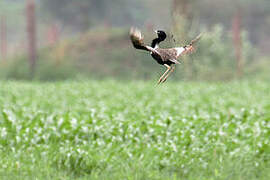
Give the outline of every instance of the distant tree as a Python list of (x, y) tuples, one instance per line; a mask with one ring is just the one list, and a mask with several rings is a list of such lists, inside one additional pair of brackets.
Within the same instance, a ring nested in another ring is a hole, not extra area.
[[(193, 17), (195, 13), (194, 12), (194, 6), (197, 2), (197, 0), (173, 0), (172, 3), (172, 28), (176, 39), (184, 44), (186, 43), (188, 38), (190, 27), (192, 23)], [(191, 62), (188, 61), (184, 61), (185, 65), (185, 74), (187, 78), (191, 78), (192, 77)], [(185, 43), (183, 42), (186, 41)]]
[[(270, 23), (266, 21), (270, 16), (270, 4), (268, 0), (260, 0), (256, 1), (250, 0), (220, 0), (216, 2), (209, 0), (202, 0), (200, 3), (205, 5), (206, 10), (205, 8), (201, 13), (204, 18), (204, 22), (213, 24), (223, 22), (223, 23), (227, 29), (230, 29), (232, 33), (234, 48), (235, 52), (235, 56), (237, 67), (237, 73), (240, 78), (243, 72), (243, 59), (242, 46), (241, 31), (246, 30), (248, 31), (250, 40), (259, 47), (259, 43), (269, 42), (268, 40), (264, 41), (262, 37), (267, 37), (265, 30), (270, 28)], [(267, 44), (270, 45), (270, 43)]]
[(28, 44), (28, 52), (30, 67), (30, 71), (31, 79), (32, 77), (33, 79), (36, 66), (37, 52), (36, 53), (37, 48), (36, 45), (36, 12), (36, 6), (34, 0), (27, 0), (26, 7), (26, 16), (27, 26)]
[(7, 52), (7, 31), (6, 16), (2, 15), (0, 18), (0, 46), (1, 56), (2, 60), (6, 60)]
[(46, 0), (41, 1), (41, 6), (44, 13), (52, 19), (55, 19), (62, 22), (64, 24), (76, 27), (78, 27), (83, 31), (88, 29), (92, 25), (100, 24), (105, 23), (111, 25), (117, 25), (130, 24), (134, 22), (139, 20), (143, 21), (143, 3), (138, 3), (142, 0), (113, 0), (115, 1), (102, 0)]
[[(174, 29), (180, 33), (180, 37), (185, 37), (190, 30), (192, 30), (191, 26), (194, 19), (201, 24), (205, 26), (212, 26), (216, 24), (223, 24), (227, 30), (231, 30), (232, 33), (235, 57), (237, 66), (236, 69), (238, 76), (241, 77), (243, 70), (243, 60), (241, 32), (243, 31), (243, 29), (247, 30), (249, 34), (249, 38), (256, 44), (262, 43), (269, 47), (269, 40), (266, 40), (262, 37), (269, 37), (265, 31), (266, 29), (270, 29), (270, 22), (266, 20), (270, 18), (270, 5), (269, 0), (260, 0), (256, 1), (250, 0), (219, 0), (215, 1), (211, 0), (172, 0), (173, 21)], [(263, 44), (262, 49), (265, 48)]]
[(189, 18), (194, 14), (192, 6), (196, 3), (197, 0), (173, 0), (172, 3), (173, 3), (172, 5), (173, 9), (172, 7), (173, 13), (175, 15), (180, 15), (186, 17), (184, 18)]

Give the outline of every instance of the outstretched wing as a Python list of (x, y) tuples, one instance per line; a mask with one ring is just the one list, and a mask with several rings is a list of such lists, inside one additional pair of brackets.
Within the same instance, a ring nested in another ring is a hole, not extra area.
[(202, 35), (202, 33), (201, 33), (194, 39), (193, 39), (189, 45), (191, 45), (191, 46), (195, 43), (199, 41)]
[(185, 46), (184, 47), (185, 50), (181, 53), (181, 55), (188, 54), (194, 52), (195, 48), (194, 49), (194, 44), (198, 42), (200, 39), (202, 35), (202, 33), (200, 33), (197, 37), (190, 42), (191, 43)]

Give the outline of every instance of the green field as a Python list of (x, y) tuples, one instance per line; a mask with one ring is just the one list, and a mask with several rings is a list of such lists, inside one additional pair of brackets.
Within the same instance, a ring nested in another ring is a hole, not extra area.
[(156, 86), (155, 82), (123, 82), (104, 80), (100, 81), (50, 83), (20, 82), (0, 82), (0, 179), (165, 179), (198, 179), (202, 180), (217, 179), (270, 179), (270, 83), (253, 81), (218, 83), (181, 82), (167, 82), (160, 86)]

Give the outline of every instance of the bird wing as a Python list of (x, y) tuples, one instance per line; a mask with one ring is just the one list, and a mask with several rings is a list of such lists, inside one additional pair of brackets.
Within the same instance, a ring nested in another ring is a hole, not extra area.
[(192, 40), (190, 44), (191, 46), (198, 41), (199, 41), (202, 35), (202, 33), (200, 33), (196, 38)]
[(175, 59), (170, 59), (168, 60), (176, 64), (180, 64), (180, 62)]
[(159, 54), (163, 60), (164, 61), (170, 61), (176, 64), (181, 64), (176, 60), (177, 56), (177, 50), (176, 52), (175, 48), (165, 49), (158, 48), (157, 50)]
[(177, 48), (173, 48), (165, 49), (158, 48), (157, 50), (159, 51), (162, 56), (163, 59), (166, 60), (176, 59), (178, 57), (178, 53)]
[(186, 45), (182, 48), (184, 48), (184, 51), (180, 54), (182, 55), (189, 54), (193, 52), (194, 52), (195, 48), (194, 49), (194, 44), (199, 41), (202, 35), (202, 33), (200, 33), (197, 37), (190, 42), (190, 44)]

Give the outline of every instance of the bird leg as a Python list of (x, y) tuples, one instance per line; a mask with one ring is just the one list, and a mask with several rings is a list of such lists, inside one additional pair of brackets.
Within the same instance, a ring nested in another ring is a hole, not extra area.
[(166, 76), (162, 81), (162, 83), (164, 83), (172, 72), (176, 69), (174, 68), (176, 67), (172, 66), (171, 69)]
[(171, 68), (172, 67), (166, 64), (164, 64), (167, 68), (167, 70), (163, 73), (158, 82), (159, 85), (163, 79), (163, 78), (168, 72)]

